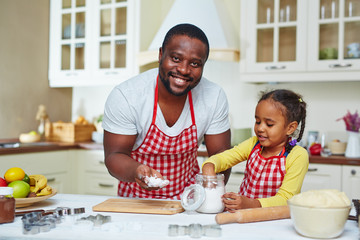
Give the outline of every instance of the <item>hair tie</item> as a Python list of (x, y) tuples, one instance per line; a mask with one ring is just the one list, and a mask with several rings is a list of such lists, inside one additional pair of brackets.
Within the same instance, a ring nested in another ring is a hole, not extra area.
[(288, 145), (295, 146), (297, 142), (297, 141), (298, 140), (294, 139), (288, 143), (290, 144)]
[(302, 103), (303, 102), (302, 98), (299, 98), (299, 102)]

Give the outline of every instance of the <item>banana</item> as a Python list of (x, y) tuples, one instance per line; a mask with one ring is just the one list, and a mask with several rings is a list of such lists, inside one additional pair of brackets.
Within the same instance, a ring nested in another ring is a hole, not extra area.
[(47, 178), (43, 175), (39, 175), (39, 174), (37, 175), (29, 175), (30, 181), (30, 185), (35, 187), (32, 190), (32, 192), (37, 193), (41, 190), (47, 186)]
[(48, 195), (52, 193), (52, 187), (51, 187), (48, 185), (46, 185), (40, 192), (35, 195), (39, 196), (43, 196)]

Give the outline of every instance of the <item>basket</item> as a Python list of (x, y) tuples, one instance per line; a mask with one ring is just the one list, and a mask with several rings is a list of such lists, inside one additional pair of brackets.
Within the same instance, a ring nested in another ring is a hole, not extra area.
[(66, 142), (70, 143), (81, 142), (88, 142), (92, 140), (92, 132), (95, 131), (95, 126), (92, 124), (75, 124), (71, 122), (67, 123), (61, 122), (53, 122), (55, 123), (48, 122), (45, 126), (45, 137), (47, 141), (58, 142)]

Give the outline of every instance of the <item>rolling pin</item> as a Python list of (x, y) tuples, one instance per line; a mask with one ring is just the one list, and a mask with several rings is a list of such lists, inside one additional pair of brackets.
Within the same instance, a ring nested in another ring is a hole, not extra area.
[(228, 212), (224, 213), (218, 213), (215, 218), (215, 219), (218, 224), (237, 223), (246, 223), (263, 221), (276, 220), (281, 219), (290, 218), (290, 212), (288, 206), (277, 206), (275, 207), (257, 208), (253, 208), (237, 210), (232, 213)]

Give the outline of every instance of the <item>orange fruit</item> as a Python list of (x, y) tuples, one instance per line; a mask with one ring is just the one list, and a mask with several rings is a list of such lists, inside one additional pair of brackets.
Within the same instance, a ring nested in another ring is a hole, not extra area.
[(5, 172), (4, 179), (9, 183), (10, 183), (17, 180), (21, 180), (24, 179), (25, 175), (25, 174), (24, 170), (18, 167), (14, 167), (9, 169)]

